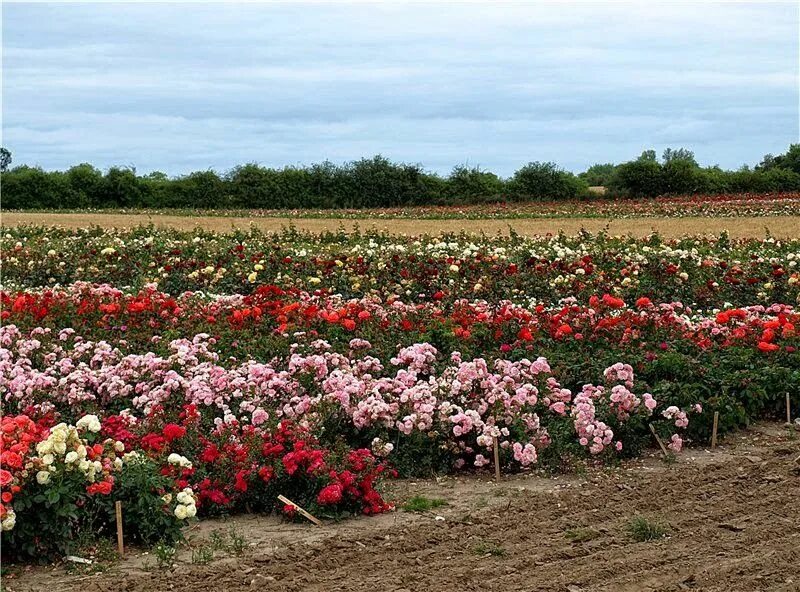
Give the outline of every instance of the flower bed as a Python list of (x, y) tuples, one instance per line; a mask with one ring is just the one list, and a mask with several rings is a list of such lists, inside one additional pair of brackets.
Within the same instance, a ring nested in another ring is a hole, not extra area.
[(4, 558), (50, 560), (75, 552), (82, 537), (110, 535), (114, 528), (114, 502), (121, 501), (124, 508), (124, 530), (129, 542), (151, 544), (158, 542), (173, 543), (181, 538), (181, 524), (197, 515), (239, 510), (282, 511), (292, 517), (295, 508), (278, 503), (277, 494), (287, 494), (323, 515), (336, 515), (346, 512), (377, 514), (391, 508), (373, 487), (386, 468), (368, 451), (339, 445), (335, 451), (321, 446), (308, 430), (283, 421), (271, 428), (240, 424), (232, 420), (215, 425), (203, 424), (195, 406), (185, 405), (176, 423), (164, 423), (162, 415), (152, 409), (141, 421), (132, 415), (83, 415), (73, 424), (52, 422), (58, 411), (30, 408), (40, 418), (35, 422), (27, 415), (5, 415), (2, 420), (0, 485), (4, 488), (0, 505)]
[(571, 296), (585, 302), (591, 295), (608, 293), (632, 302), (643, 296), (660, 303), (676, 301), (708, 308), (772, 303), (797, 303), (800, 296), (800, 241), (691, 238), (666, 241), (657, 236), (637, 240), (585, 234), (574, 237), (559, 236), (542, 238), (453, 236), (441, 238), (421, 237), (400, 238), (378, 233), (312, 235), (289, 231), (274, 235), (256, 232), (223, 234), (143, 228), (128, 231), (99, 229), (72, 231), (24, 227), (9, 229), (0, 241), (4, 257), (4, 282), (25, 287), (64, 285), (78, 281), (105, 282), (137, 290), (154, 281), (164, 291), (176, 294), (188, 290), (203, 290), (226, 294), (249, 294), (267, 283), (283, 288), (342, 295), (345, 299), (377, 296), (401, 298), (411, 303), (437, 301), (446, 305), (464, 298), (482, 298), (489, 301), (510, 300), (517, 304), (551, 304)]
[(380, 480), (393, 474), (422, 475), (490, 466), (497, 444), (503, 470), (560, 469), (632, 456), (651, 443), (651, 425), (674, 453), (688, 441), (707, 442), (715, 410), (722, 433), (760, 416), (785, 413), (785, 394), (800, 394), (800, 369), (798, 241), (731, 241), (727, 239), (639, 240), (605, 237), (399, 239), (378, 234), (330, 235), (193, 234), (143, 228), (132, 231), (48, 231), (27, 228), (9, 231), (1, 240), (6, 286), (0, 293), (0, 392), (4, 405), (0, 519), (4, 527), (3, 551), (19, 557), (56, 557), (73, 550), (81, 533), (109, 534), (113, 527), (113, 500), (123, 500), (128, 535), (144, 544), (180, 537), (180, 526), (194, 516), (243, 511), (295, 512), (276, 500), (281, 493), (320, 516), (381, 513), (391, 507), (380, 495)]

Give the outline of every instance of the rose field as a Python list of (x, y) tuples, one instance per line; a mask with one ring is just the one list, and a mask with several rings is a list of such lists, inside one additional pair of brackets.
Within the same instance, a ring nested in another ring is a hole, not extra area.
[(122, 502), (126, 544), (162, 555), (186, 538), (198, 519), (269, 514), (304, 523), (296, 508), (277, 499), (281, 494), (326, 523), (349, 516), (396, 513), (396, 484), (429, 479), (489, 479), (497, 456), (504, 479), (563, 478), (614, 471), (664, 446), (662, 469), (646, 487), (687, 490), (692, 469), (680, 459), (710, 445), (716, 413), (718, 437), (735, 439), (755, 422), (786, 420), (787, 400), (792, 420), (800, 404), (800, 239), (711, 237), (618, 237), (604, 233), (542, 236), (460, 234), (400, 236), (374, 231), (282, 232), (181, 230), (143, 226), (127, 229), (6, 226), (0, 239), (3, 278), (0, 338), (0, 392), (2, 396), (2, 553), (7, 560), (23, 563), (60, 561), (115, 537), (115, 502)]

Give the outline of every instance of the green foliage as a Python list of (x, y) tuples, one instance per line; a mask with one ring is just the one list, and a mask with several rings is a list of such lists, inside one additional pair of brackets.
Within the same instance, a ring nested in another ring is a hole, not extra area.
[(737, 171), (725, 171), (718, 167), (700, 167), (691, 151), (683, 148), (665, 150), (660, 163), (654, 150), (646, 150), (637, 159), (617, 165), (610, 163), (593, 165), (577, 176), (550, 162), (529, 162), (507, 180), (477, 167), (456, 166), (447, 178), (427, 172), (418, 164), (395, 163), (380, 155), (339, 165), (327, 161), (303, 167), (268, 168), (252, 163), (236, 167), (224, 175), (208, 170), (171, 178), (160, 172), (137, 176), (135, 169), (114, 167), (103, 173), (88, 163), (79, 164), (63, 172), (47, 172), (38, 167), (20, 166), (6, 170), (12, 159), (8, 151), (0, 152), (0, 165), (3, 171), (3, 206), (7, 209), (152, 208), (231, 209), (298, 209), (371, 208), (442, 204), (463, 204), (499, 201), (561, 200), (588, 197), (588, 186), (603, 185), (614, 195), (632, 197), (654, 197), (663, 194), (800, 191), (800, 144), (792, 144), (786, 154), (767, 155), (755, 169), (743, 168)]
[(45, 563), (73, 553), (78, 549), (82, 533), (90, 531), (97, 513), (85, 491), (85, 478), (77, 472), (64, 475), (62, 479), (43, 485), (36, 483), (31, 485), (24, 496), (18, 496), (14, 501), (13, 506), (18, 518), (15, 526), (12, 530), (3, 532), (3, 553), (12, 559), (23, 559)]
[(592, 540), (600, 536), (600, 534), (596, 529), (581, 527), (566, 530), (565, 535), (567, 539), (575, 543), (580, 543)]
[(409, 499), (403, 506), (403, 510), (410, 512), (424, 512), (432, 510), (432, 509), (447, 505), (446, 500), (439, 498), (429, 498), (421, 495), (419, 496), (415, 496)]
[(800, 143), (790, 145), (788, 150), (785, 154), (774, 156), (771, 154), (767, 154), (762, 161), (756, 168), (760, 170), (768, 171), (778, 169), (790, 171), (800, 175)]
[(567, 199), (574, 198), (584, 195), (588, 187), (585, 181), (568, 172), (561, 169), (553, 162), (531, 162), (517, 171), (509, 182), (509, 188), (512, 198), (517, 200), (542, 199)]
[(113, 495), (87, 494), (85, 477), (78, 471), (63, 473), (46, 484), (33, 483), (14, 499), (13, 505), (18, 520), (12, 530), (2, 532), (3, 554), (9, 558), (45, 562), (62, 558), (66, 555), (77, 554), (88, 535), (97, 538), (116, 536), (115, 501), (122, 501), (123, 512), (123, 528), (127, 542), (150, 545), (160, 541), (172, 544), (182, 539), (181, 524), (170, 511), (173, 506), (163, 502), (162, 493), (174, 489), (173, 481), (161, 475), (155, 462), (143, 457), (139, 460), (127, 462), (116, 476)]
[(223, 552), (231, 556), (239, 556), (243, 554), (247, 546), (246, 540), (233, 526), (229, 531), (227, 535), (223, 534), (218, 531), (213, 531), (210, 535), (208, 543), (204, 544), (192, 549), (191, 560), (193, 564), (203, 565), (211, 562), (214, 558), (216, 552)]
[(666, 148), (662, 155), (662, 160), (665, 165), (674, 162), (684, 162), (695, 167), (699, 166), (692, 151), (684, 148), (673, 149), (671, 148)]
[(764, 160), (755, 170), (745, 167), (735, 171), (726, 171), (717, 166), (701, 168), (691, 151), (683, 148), (665, 150), (660, 164), (653, 150), (644, 151), (638, 159), (618, 165), (608, 184), (609, 190), (614, 194), (631, 197), (655, 197), (663, 194), (734, 193), (761, 193), (800, 190), (800, 143), (791, 146), (787, 154), (778, 156), (767, 155)]
[(203, 565), (209, 563), (214, 557), (214, 552), (213, 548), (209, 546), (204, 545), (192, 550), (191, 560), (193, 564)]
[(500, 545), (492, 541), (479, 541), (473, 548), (473, 552), (475, 555), (501, 557), (506, 555), (506, 549)]
[(465, 166), (456, 166), (451, 173), (445, 184), (448, 200), (454, 203), (474, 202), (498, 199), (505, 189), (505, 183), (495, 174), (487, 171), (483, 171), (477, 167), (469, 168)]
[(153, 553), (156, 558), (157, 566), (160, 569), (171, 569), (174, 567), (175, 559), (177, 552), (177, 548), (173, 545), (164, 541), (160, 541), (153, 549)]
[(670, 531), (669, 525), (658, 519), (653, 519), (642, 516), (635, 516), (628, 521), (626, 528), (627, 532), (638, 542), (644, 542), (658, 539), (666, 537)]
[(102, 504), (106, 519), (105, 525), (114, 525), (114, 501), (122, 501), (123, 525), (126, 538), (131, 542), (148, 546), (160, 541), (172, 544), (182, 539), (181, 524), (170, 511), (175, 504), (165, 504), (162, 497), (165, 491), (171, 491), (175, 488), (172, 480), (160, 474), (158, 465), (151, 459), (143, 456), (125, 463), (122, 470), (117, 474), (113, 496), (103, 496), (98, 498)]
[(631, 197), (647, 197), (661, 195), (662, 191), (661, 165), (657, 161), (646, 158), (624, 163), (618, 166), (609, 183), (609, 191), (624, 194)]
[(591, 166), (585, 171), (579, 174), (578, 177), (585, 181), (588, 186), (607, 186), (610, 182), (616, 170), (617, 166), (612, 163), (606, 163), (604, 164), (595, 164)]

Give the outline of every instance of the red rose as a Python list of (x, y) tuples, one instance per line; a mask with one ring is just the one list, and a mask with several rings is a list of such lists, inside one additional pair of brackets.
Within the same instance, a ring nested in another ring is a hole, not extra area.
[(319, 493), (316, 501), (322, 505), (333, 505), (339, 503), (342, 499), (342, 487), (339, 483), (334, 483), (323, 488)]
[(183, 437), (186, 433), (186, 429), (179, 425), (172, 423), (165, 425), (162, 432), (165, 439), (169, 442)]

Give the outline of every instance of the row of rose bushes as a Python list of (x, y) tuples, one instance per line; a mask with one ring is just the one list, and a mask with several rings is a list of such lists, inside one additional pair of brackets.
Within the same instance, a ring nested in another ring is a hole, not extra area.
[[(145, 350), (164, 357), (171, 355), (170, 343), (187, 335), (209, 334), (222, 358), (268, 360), (289, 355), (293, 343), (325, 339), (335, 351), (347, 351), (352, 338), (369, 340), (372, 355), (388, 360), (402, 344), (427, 341), (443, 352), (459, 351), (466, 357), (504, 358), (514, 360), (541, 354), (549, 360), (568, 389), (577, 389), (607, 366), (623, 359), (634, 366), (646, 386), (661, 398), (683, 405), (690, 398), (720, 411), (722, 431), (739, 426), (760, 415), (781, 413), (787, 392), (795, 396), (800, 378), (800, 338), (797, 331), (800, 315), (793, 307), (778, 304), (708, 311), (702, 314), (678, 303), (654, 303), (643, 297), (630, 304), (608, 294), (580, 303), (571, 298), (551, 309), (540, 305), (531, 309), (506, 302), (462, 301), (449, 305), (436, 302), (413, 305), (396, 300), (381, 303), (375, 299), (346, 300), (263, 287), (250, 296), (210, 297), (189, 293), (173, 297), (153, 289), (131, 294), (105, 286), (79, 284), (63, 290), (3, 294), (3, 319), (27, 331), (41, 327), (56, 330), (67, 325), (83, 338), (136, 354)], [(705, 438), (711, 423), (705, 418), (695, 423), (696, 437)]]
[[(284, 494), (323, 516), (351, 513), (377, 514), (390, 508), (374, 486), (387, 468), (366, 449), (351, 449), (341, 443), (334, 449), (326, 448), (306, 429), (287, 421), (261, 427), (229, 420), (219, 424), (203, 422), (195, 406), (185, 404), (173, 423), (166, 423), (161, 414), (153, 410), (138, 420), (127, 414), (84, 415), (30, 408), (30, 414), (5, 414), (0, 425), (2, 551), (4, 559), (49, 561), (80, 553), (84, 542), (111, 535), (115, 529), (115, 502), (122, 502), (123, 529), (128, 543), (151, 545), (157, 542), (172, 544), (182, 539), (182, 526), (195, 516), (234, 511), (281, 511), (293, 517), (295, 509), (278, 501), (277, 495)], [(58, 420), (79, 417), (73, 424)]]
[(510, 300), (520, 304), (542, 303), (548, 305), (568, 296), (585, 300), (593, 294), (609, 293), (631, 301), (643, 296), (658, 301), (676, 301), (708, 307), (739, 306), (773, 302), (797, 303), (800, 296), (800, 240), (732, 240), (727, 237), (665, 240), (656, 235), (641, 239), (583, 234), (573, 237), (559, 236), (532, 238), (497, 236), (398, 237), (375, 232), (307, 234), (289, 230), (274, 234), (236, 232), (225, 234), (198, 231), (186, 232), (144, 226), (130, 230), (98, 229), (69, 230), (38, 227), (8, 228), (0, 240), (6, 284), (24, 288), (64, 285), (79, 281), (104, 282), (136, 289), (155, 282), (164, 292), (179, 293), (190, 289), (230, 294), (250, 294), (263, 284), (276, 284), (285, 288), (339, 294), (346, 298), (395, 295), (411, 302), (440, 301), (446, 303), (469, 297)]
[(663, 196), (653, 199), (623, 200), (598, 197), (577, 200), (539, 201), (534, 203), (506, 202), (454, 205), (438, 205), (360, 209), (293, 209), (289, 210), (261, 209), (210, 209), (106, 208), (100, 209), (87, 207), (71, 210), (86, 213), (118, 213), (127, 214), (205, 216), (294, 219), (298, 218), (363, 220), (419, 219), (520, 219), (562, 217), (600, 218), (701, 217), (726, 218), (748, 216), (794, 216), (800, 214), (800, 192), (709, 194)]
[(601, 341), (642, 344), (688, 342), (699, 348), (753, 346), (766, 353), (780, 350), (783, 346), (793, 353), (800, 315), (793, 306), (778, 304), (695, 311), (679, 302), (655, 302), (644, 296), (631, 303), (610, 294), (592, 295), (584, 302), (569, 297), (552, 306), (525, 307), (508, 301), (462, 300), (451, 302), (432, 301), (413, 305), (391, 295), (385, 302), (376, 297), (351, 299), (284, 289), (271, 285), (261, 286), (248, 296), (214, 296), (189, 292), (173, 296), (150, 286), (138, 292), (127, 292), (108, 285), (94, 285), (82, 282), (62, 288), (40, 290), (0, 291), (1, 321), (24, 328), (47, 327), (56, 328), (69, 327), (92, 339), (120, 340), (142, 347), (158, 347), (159, 337), (209, 333), (234, 352), (239, 348), (252, 356), (264, 358), (283, 353), (298, 333), (322, 337), (344, 347), (353, 335), (368, 339), (382, 351), (394, 348), (398, 342), (448, 340), (464, 351), (493, 354), (557, 343)]
[(289, 357), (271, 362), (221, 360), (207, 334), (170, 343), (170, 356), (126, 353), (105, 343), (85, 342), (69, 330), (37, 329), (25, 335), (12, 325), (0, 330), (2, 383), (7, 409), (33, 417), (66, 420), (89, 413), (103, 414), (110, 436), (124, 444), (163, 454), (176, 454), (213, 463), (223, 475), (238, 475), (242, 469), (253, 479), (252, 461), (243, 451), (242, 466), (228, 467), (238, 456), (208, 440), (209, 434), (234, 432), (232, 439), (240, 442), (248, 429), (273, 432), (288, 421), (315, 436), (321, 444), (335, 450), (341, 445), (370, 449), (377, 456), (389, 456), (395, 466), (407, 474), (488, 464), (495, 436), (499, 439), (504, 466), (530, 466), (538, 461), (555, 468), (575, 457), (635, 454), (650, 436), (646, 423), (653, 421), (677, 452), (683, 443), (674, 429), (688, 426), (687, 411), (703, 409), (694, 401), (682, 406), (660, 403), (650, 393), (634, 394), (634, 368), (620, 361), (604, 369), (598, 377), (606, 385), (585, 384), (573, 392), (559, 383), (546, 359), (463, 359), (457, 351), (443, 357), (431, 344), (416, 344), (401, 349), (388, 361), (369, 355), (370, 343), (354, 338), (347, 352), (335, 352), (322, 340), (296, 345)]

